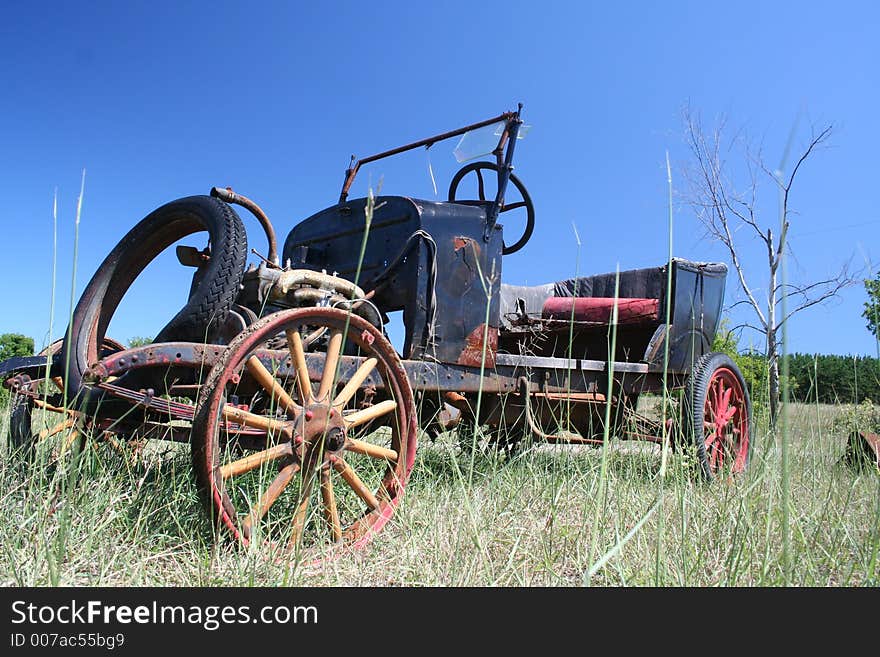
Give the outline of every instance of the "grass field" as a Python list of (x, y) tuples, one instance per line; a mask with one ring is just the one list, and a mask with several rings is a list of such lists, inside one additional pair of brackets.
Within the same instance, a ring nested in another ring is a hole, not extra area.
[[(156, 442), (134, 460), (104, 444), (88, 448), (79, 458), (45, 459), (27, 467), (4, 443), (0, 472), (0, 581), (3, 585), (176, 586), (325, 585), (486, 586), (582, 585), (681, 586), (876, 586), (880, 530), (880, 478), (873, 469), (856, 469), (843, 462), (847, 434), (834, 419), (843, 412), (839, 407), (799, 405), (790, 407), (790, 546), (787, 560), (784, 551), (780, 445), (758, 421), (750, 466), (745, 474), (732, 480), (703, 483), (683, 456), (673, 455), (661, 495), (659, 447), (646, 444), (614, 442), (607, 452), (607, 473), (601, 486), (602, 449), (539, 446), (510, 459), (480, 452), (469, 484), (470, 457), (460, 453), (453, 435), (422, 441), (403, 504), (389, 524), (367, 548), (312, 567), (291, 559), (271, 560), (263, 549), (241, 549), (226, 541), (216, 542), (196, 496), (187, 446)], [(3, 408), (0, 430), (5, 437), (9, 415)]]

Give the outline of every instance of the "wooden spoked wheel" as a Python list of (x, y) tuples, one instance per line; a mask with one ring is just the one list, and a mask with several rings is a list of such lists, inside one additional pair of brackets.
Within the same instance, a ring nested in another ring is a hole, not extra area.
[(416, 414), (411, 387), (396, 352), (379, 330), (358, 316), (334, 308), (307, 308), (283, 311), (265, 317), (237, 336), (211, 371), (200, 396), (193, 428), (193, 460), (198, 480), (214, 522), (244, 544), (264, 541), (292, 552), (332, 543), (361, 547), (387, 523), (401, 499), (415, 459), (417, 432)]

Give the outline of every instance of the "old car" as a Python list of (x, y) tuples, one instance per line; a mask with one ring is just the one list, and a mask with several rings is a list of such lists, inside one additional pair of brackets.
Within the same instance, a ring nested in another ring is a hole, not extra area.
[[(361, 546), (388, 522), (402, 498), (414, 466), (420, 430), (435, 436), (457, 426), (461, 441), (509, 450), (540, 442), (599, 446), (611, 439), (641, 439), (693, 450), (705, 478), (746, 468), (750, 444), (750, 400), (742, 375), (728, 356), (710, 351), (722, 310), (726, 265), (674, 259), (649, 267), (519, 287), (504, 279), (504, 257), (526, 247), (536, 226), (536, 206), (512, 167), (522, 121), (519, 109), (350, 163), (338, 200), (292, 227), (279, 250), (273, 224), (256, 203), (227, 187), (173, 201), (154, 210), (127, 233), (99, 267), (78, 302), (63, 341), (41, 355), (0, 363), (0, 373), (13, 394), (11, 440), (24, 453), (55, 432), (84, 439), (142, 440), (150, 438), (189, 442), (196, 479), (214, 525), (244, 544), (263, 541), (291, 549), (332, 544)], [(361, 166), (401, 152), (479, 134), (493, 138), (489, 160), (467, 163), (453, 176), (445, 202), (390, 196), (347, 198)], [(194, 269), (188, 301), (149, 344), (127, 349), (105, 335), (123, 295), (152, 259), (183, 237), (207, 232), (208, 247), (177, 246), (179, 263)], [(248, 237), (235, 207), (250, 210), (264, 229), (269, 251), (248, 268)], [(678, 399), (659, 419), (638, 412), (638, 400), (648, 392)], [(404, 337), (399, 350), (388, 339), (387, 324), (393, 313), (402, 314)], [(525, 227), (505, 233), (504, 220), (518, 212)], [(56, 418), (41, 429), (31, 421), (36, 411)]]

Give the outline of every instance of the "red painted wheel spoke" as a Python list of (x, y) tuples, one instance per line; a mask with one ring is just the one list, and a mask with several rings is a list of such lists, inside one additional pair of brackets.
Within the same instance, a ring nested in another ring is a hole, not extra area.
[(725, 424), (732, 416), (730, 401), (732, 390), (731, 388), (727, 388), (722, 394), (720, 407), (722, 412), (720, 414)]
[(722, 381), (719, 380), (716, 387), (715, 402), (715, 408), (716, 422), (721, 416), (722, 418), (727, 407), (726, 398), (726, 392)]
[(716, 389), (715, 389), (714, 383), (707, 387), (707, 391), (705, 407), (710, 420), (710, 421), (714, 421), (714, 416), (717, 403), (716, 396)]
[(718, 434), (717, 429), (713, 429), (711, 433), (705, 437), (704, 442), (707, 450), (716, 442), (718, 438)]
[(746, 393), (736, 373), (727, 367), (720, 367), (713, 374), (707, 388), (704, 411), (705, 415), (704, 427), (707, 464), (712, 472), (717, 472), (726, 467), (733, 472), (740, 472), (745, 469), (749, 446), (747, 398)]
[(737, 414), (738, 406), (731, 404), (728, 409), (725, 415), (725, 422), (730, 423), (733, 419), (736, 414)]

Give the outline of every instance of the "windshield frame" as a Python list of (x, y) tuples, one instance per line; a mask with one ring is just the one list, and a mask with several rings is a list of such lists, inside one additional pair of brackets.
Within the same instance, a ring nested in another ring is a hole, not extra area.
[[(420, 147), (428, 148), (438, 142), (465, 134), (464, 133), (504, 121), (505, 125), (497, 145), (491, 154), (495, 156), (500, 172), (505, 168), (505, 164), (509, 166), (512, 159), (512, 146), (515, 141), (519, 126), (522, 122), (520, 118), (522, 103), (518, 103), (518, 109), (514, 112), (505, 112), (498, 116), (457, 129), (439, 134), (364, 158), (358, 159), (352, 156), (350, 164), (345, 173), (345, 177), (339, 199), (339, 205), (345, 203), (354, 180), (361, 166), (373, 162)], [(504, 156), (504, 147), (510, 140), (512, 132), (513, 136), (507, 159)]]

